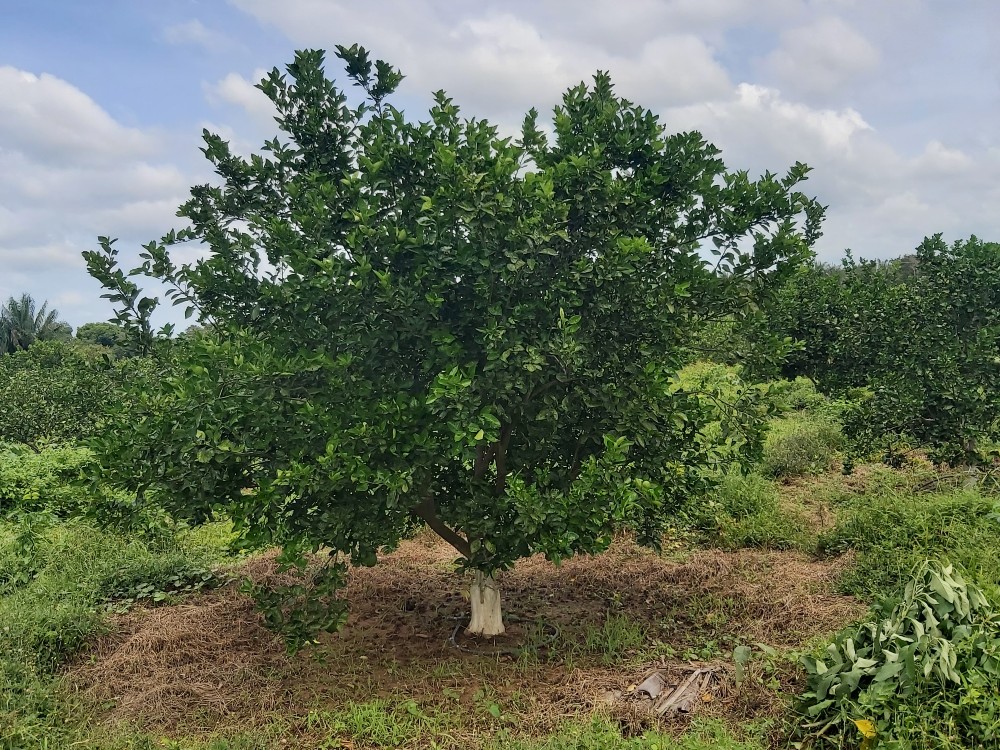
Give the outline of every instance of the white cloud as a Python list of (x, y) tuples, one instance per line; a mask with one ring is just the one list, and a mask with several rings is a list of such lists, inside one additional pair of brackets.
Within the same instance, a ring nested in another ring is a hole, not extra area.
[(824, 16), (805, 25), (782, 31), (780, 46), (766, 57), (765, 66), (774, 74), (781, 85), (791, 91), (803, 94), (828, 94), (838, 91), (861, 75), (871, 73), (877, 67), (880, 57), (876, 48), (860, 33), (838, 17)]
[(953, 175), (964, 175), (972, 171), (975, 166), (974, 160), (967, 154), (957, 149), (948, 147), (937, 140), (932, 140), (926, 146), (924, 150), (914, 162), (915, 169), (922, 174), (931, 177), (939, 177)]
[(657, 37), (668, 33), (677, 35), (694, 34), (717, 43), (722, 42), (727, 30), (751, 24), (766, 24), (778, 19), (798, 16), (805, 4), (802, 0), (632, 0), (616, 3), (599, 0), (538, 0), (534, 2), (508, 3), (508, 7), (517, 7), (524, 14), (535, 14), (547, 28), (556, 28), (568, 37), (582, 39), (594, 45), (623, 54)]
[(255, 86), (266, 74), (265, 70), (259, 69), (254, 72), (252, 81), (235, 72), (227, 74), (224, 78), (211, 84), (205, 84), (204, 89), (207, 99), (214, 104), (226, 104), (236, 106), (251, 116), (260, 125), (266, 125), (273, 129), (273, 121), (276, 111), (272, 103), (263, 92)]
[(163, 35), (164, 40), (172, 44), (197, 46), (211, 52), (218, 52), (234, 45), (232, 40), (224, 34), (207, 28), (202, 22), (196, 19), (187, 21), (164, 28)]
[(143, 131), (121, 125), (84, 93), (67, 82), (49, 74), (36, 75), (10, 66), (1, 66), (0, 73), (0, 147), (5, 151), (14, 149), (40, 162), (65, 164), (98, 165), (126, 156), (138, 157), (150, 154), (156, 148), (156, 139)]
[[(674, 105), (716, 96), (729, 89), (729, 78), (709, 42), (692, 32), (673, 29), (669, 24), (642, 22), (645, 17), (660, 19), (661, 3), (644, 1), (609, 12), (601, 3), (585, 3), (565, 10), (565, 22), (545, 24), (544, 14), (525, 12), (525, 3), (485, 3), (463, 17), (457, 17), (449, 4), (414, 0), (356, 4), (295, 0), (278, 6), (265, 0), (235, 0), (237, 5), (266, 23), (277, 26), (298, 45), (332, 49), (335, 44), (358, 42), (405, 73), (404, 92), (413, 97), (424, 97), (428, 92), (444, 88), (463, 107), (496, 120), (512, 117), (516, 120), (532, 105), (548, 110), (567, 87), (588, 79), (598, 70), (612, 70), (615, 82), (630, 96), (649, 105)], [(618, 17), (620, 30), (625, 19), (632, 18), (638, 33), (619, 44), (606, 44), (602, 37), (573, 31), (579, 23), (592, 29), (604, 18)], [(216, 94), (233, 100), (243, 96), (240, 81), (233, 79), (215, 85)], [(541, 11), (555, 12), (560, 3), (544, 3)], [(768, 0), (768, 5), (789, 0)]]
[[(160, 136), (119, 123), (92, 99), (65, 80), (6, 67), (0, 69), (0, 223), (0, 298), (27, 291), (40, 300), (60, 298), (67, 308), (79, 307), (79, 314), (99, 318), (109, 314), (98, 299), (100, 293), (85, 273), (81, 251), (96, 248), (98, 234), (118, 234), (131, 243), (148, 240), (175, 224), (174, 214), (192, 181), (179, 167), (166, 161), (166, 144)], [(88, 289), (89, 307), (78, 297), (81, 286)]]
[(830, 206), (824, 237), (817, 246), (821, 257), (833, 261), (849, 246), (866, 257), (892, 257), (909, 251), (925, 236), (939, 231), (963, 236), (973, 232), (985, 237), (1000, 237), (1000, 219), (989, 206), (1000, 194), (1000, 160), (977, 160), (963, 150), (932, 140), (913, 156), (894, 148), (859, 112), (850, 108), (818, 108), (788, 99), (777, 90), (749, 84), (740, 84), (728, 100), (671, 109), (664, 113), (665, 124), (676, 130), (697, 129), (723, 149), (723, 156), (730, 168), (748, 168), (751, 172), (778, 171), (799, 160), (815, 168), (803, 189)]
[[(608, 69), (619, 93), (660, 113), (668, 129), (698, 129), (721, 148), (730, 168), (779, 171), (798, 159), (816, 168), (804, 188), (831, 206), (820, 253), (830, 260), (850, 245), (860, 255), (884, 257), (906, 252), (932, 232), (1000, 238), (1000, 142), (992, 125), (1000, 114), (992, 89), (997, 50), (989, 33), (1000, 21), (1000, 3), (976, 0), (941, 8), (927, 0), (632, 0), (490, 0), (457, 4), (448, 0), (230, 0), (264, 27), (259, 36), (241, 31), (242, 46), (220, 32), (251, 27), (215, 14), (210, 25), (194, 19), (163, 29), (160, 41), (234, 53), (216, 57), (204, 55), (203, 99), (189, 98), (172, 112), (191, 123), (180, 137), (124, 123), (79, 89), (55, 76), (0, 66), (0, 295), (30, 289), (42, 296), (68, 294), (66, 278), (96, 299), (99, 291), (79, 270), (79, 250), (93, 246), (96, 233), (121, 233), (123, 249), (177, 224), (173, 210), (186, 197), (188, 185), (206, 178), (196, 171), (198, 122), (230, 141), (235, 152), (246, 155), (275, 132), (273, 106), (254, 85), (266, 69), (289, 61), (270, 57), (276, 31), (291, 47), (324, 47), (359, 42), (407, 75), (396, 101), (413, 119), (423, 118), (430, 91), (445, 88), (468, 117), (486, 117), (510, 133), (530, 106), (546, 115), (566, 88)], [(327, 71), (343, 83), (342, 71), (331, 53)], [(129, 110), (143, 105), (134, 101), (113, 103)], [(154, 44), (161, 53), (179, 53)]]
[(811, 163), (833, 164), (851, 158), (856, 151), (870, 142), (858, 137), (872, 129), (859, 112), (849, 108), (835, 109), (821, 109), (785, 99), (777, 90), (744, 83), (737, 86), (726, 100), (668, 109), (663, 114), (664, 124), (671, 130), (700, 130), (707, 139), (723, 148), (723, 157), (732, 168), (745, 168), (757, 173), (782, 169), (797, 160)]

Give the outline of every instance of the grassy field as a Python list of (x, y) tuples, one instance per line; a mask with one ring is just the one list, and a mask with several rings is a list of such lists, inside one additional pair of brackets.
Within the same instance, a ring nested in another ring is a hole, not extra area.
[[(273, 580), (278, 574), (270, 556), (236, 560), (225, 555), (226, 530), (212, 527), (157, 546), (122, 538), (75, 521), (34, 529), (33, 559), (43, 561), (21, 586), (23, 531), (8, 523), (3, 533), (1, 631), (13, 648), (4, 651), (3, 747), (178, 748), (537, 748), (604, 747), (761, 748), (780, 745), (788, 731), (793, 697), (805, 686), (797, 658), (863, 615), (873, 598), (899, 584), (918, 557), (947, 554), (983, 579), (996, 576), (997, 544), (988, 519), (993, 500), (969, 490), (913, 494), (926, 472), (865, 467), (853, 477), (832, 473), (780, 482), (757, 476), (728, 478), (700, 532), (678, 534), (659, 555), (621, 539), (604, 555), (576, 558), (557, 567), (537, 558), (524, 561), (502, 578), (510, 632), (497, 642), (471, 643), (456, 631), (467, 608), (450, 549), (426, 532), (385, 557), (377, 567), (353, 570), (347, 594), (353, 608), (347, 627), (290, 657), (279, 638), (261, 626), (252, 603), (231, 579)], [(704, 664), (718, 667), (722, 679), (689, 719), (655, 720), (641, 712), (629, 691), (654, 669), (679, 677)], [(741, 646), (752, 647), (752, 659), (738, 679), (733, 654)]]

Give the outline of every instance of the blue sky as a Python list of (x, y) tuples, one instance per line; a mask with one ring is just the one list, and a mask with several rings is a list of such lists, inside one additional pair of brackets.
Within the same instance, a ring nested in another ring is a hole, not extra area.
[(991, 38), (1000, 25), (1000, 4), (992, 0), (724, 0), (468, 0), (148, 0), (0, 0), (0, 298), (26, 291), (55, 305), (72, 325), (109, 318), (110, 310), (84, 269), (79, 252), (94, 247), (97, 234), (116, 235), (126, 256), (174, 225), (173, 213), (191, 185), (211, 178), (198, 151), (203, 126), (221, 133), (245, 153), (273, 134), (268, 103), (252, 86), (264, 70), (288, 63), (295, 49), (361, 42), (408, 74), (397, 103), (419, 118), (433, 89), (445, 88), (469, 115), (486, 117), (511, 130), (531, 105), (547, 112), (564, 88), (601, 69), (609, 70), (622, 93), (658, 112), (671, 129), (698, 129), (720, 146), (730, 167), (780, 171), (798, 159), (815, 167), (809, 187), (831, 209), (818, 254), (835, 261), (848, 246), (864, 257), (890, 257), (908, 252), (926, 234), (943, 231), (949, 239), (977, 235), (1000, 241), (1000, 49)]

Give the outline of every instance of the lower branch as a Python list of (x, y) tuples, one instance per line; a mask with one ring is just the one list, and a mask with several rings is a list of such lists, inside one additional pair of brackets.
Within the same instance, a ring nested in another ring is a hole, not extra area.
[(413, 510), (414, 514), (425, 522), (431, 529), (452, 546), (464, 557), (468, 558), (472, 555), (469, 541), (445, 524), (437, 515), (436, 505), (432, 496), (428, 496)]

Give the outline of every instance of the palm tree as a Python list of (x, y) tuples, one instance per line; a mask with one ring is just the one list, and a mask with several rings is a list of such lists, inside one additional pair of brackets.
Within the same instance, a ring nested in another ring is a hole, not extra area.
[(57, 309), (48, 310), (48, 302), (43, 303), (41, 308), (37, 308), (35, 301), (29, 294), (24, 294), (18, 299), (12, 296), (0, 309), (0, 353), (12, 353), (18, 350), (26, 349), (35, 341), (62, 338), (72, 334), (68, 324), (59, 320)]

